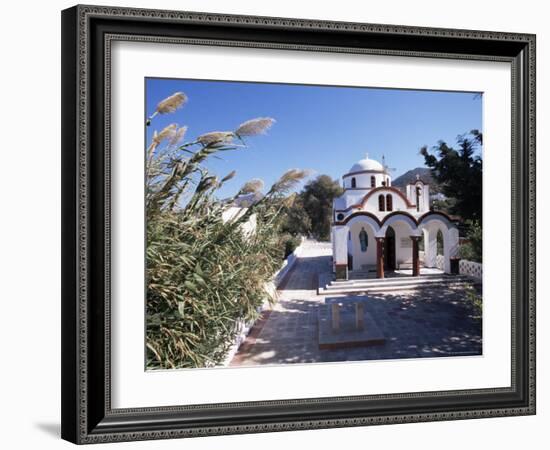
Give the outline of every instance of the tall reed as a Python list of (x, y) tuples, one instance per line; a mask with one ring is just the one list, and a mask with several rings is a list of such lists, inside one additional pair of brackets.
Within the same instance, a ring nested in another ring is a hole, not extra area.
[[(234, 170), (221, 179), (206, 169), (208, 159), (227, 151), (239, 151), (246, 146), (245, 138), (264, 134), (276, 122), (270, 118), (258, 118), (244, 122), (234, 131), (213, 132), (204, 134), (193, 140), (180, 143), (188, 128), (174, 124), (155, 134), (147, 150), (146, 191), (147, 244), (146, 252), (146, 366), (150, 369), (168, 369), (212, 366), (220, 363), (232, 342), (239, 321), (257, 317), (257, 309), (267, 298), (266, 284), (280, 267), (284, 251), (279, 230), (286, 193), (308, 174), (295, 168), (284, 174), (263, 196), (259, 195), (239, 214), (224, 222), (223, 213), (244, 195), (260, 191), (264, 185), (257, 180), (246, 183), (233, 197), (223, 200), (216, 195), (220, 188), (235, 176)], [(171, 113), (181, 106), (174, 99), (187, 99), (186, 94), (165, 99), (173, 111), (161, 108), (157, 113)], [(254, 219), (256, 223), (255, 233), (243, 233), (243, 224)]]

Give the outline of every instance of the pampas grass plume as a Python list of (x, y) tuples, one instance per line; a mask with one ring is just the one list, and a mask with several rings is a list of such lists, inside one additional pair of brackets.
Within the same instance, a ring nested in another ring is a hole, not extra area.
[(275, 119), (267, 117), (261, 117), (246, 121), (239, 126), (235, 132), (236, 135), (241, 136), (256, 136), (261, 134), (265, 134), (270, 127), (275, 123)]

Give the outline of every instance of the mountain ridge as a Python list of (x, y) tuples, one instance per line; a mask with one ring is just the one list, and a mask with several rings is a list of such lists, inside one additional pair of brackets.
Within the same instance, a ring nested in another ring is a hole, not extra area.
[(396, 178), (392, 180), (392, 186), (400, 188), (405, 191), (407, 185), (416, 182), (417, 175), (425, 183), (430, 185), (430, 193), (433, 194), (441, 192), (441, 186), (434, 179), (431, 174), (431, 169), (424, 167), (419, 167), (408, 170), (404, 173)]

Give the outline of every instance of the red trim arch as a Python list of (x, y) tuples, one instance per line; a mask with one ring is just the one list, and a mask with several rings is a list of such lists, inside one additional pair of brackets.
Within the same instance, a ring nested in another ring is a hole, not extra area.
[(381, 226), (384, 226), (387, 221), (392, 217), (397, 216), (399, 215), (404, 216), (410, 219), (418, 226), (418, 222), (416, 218), (411, 214), (405, 211), (393, 211), (385, 216), (381, 222)]
[[(387, 190), (401, 197), (406, 203), (407, 207), (414, 208), (417, 206), (409, 202), (404, 193), (398, 189), (394, 187), (390, 186), (380, 186), (373, 189), (368, 193), (364, 196), (360, 203), (352, 205), (344, 209), (339, 209), (334, 211), (335, 213), (342, 212), (347, 212), (353, 209), (362, 208), (364, 204), (368, 199), (372, 195), (377, 192), (383, 190)], [(343, 190), (351, 190), (349, 187)], [(359, 188), (356, 190), (360, 190)]]
[(381, 227), (392, 217), (398, 215), (406, 216), (414, 222), (418, 226), (422, 224), (422, 223), (427, 217), (440, 216), (446, 219), (451, 224), (456, 226), (457, 219), (452, 217), (445, 213), (440, 211), (429, 211), (425, 213), (417, 219), (411, 214), (405, 211), (394, 211), (388, 214), (381, 220), (373, 214), (369, 212), (365, 211), (359, 211), (353, 213), (349, 215), (343, 220), (334, 222), (333, 225), (346, 225), (352, 218), (360, 216), (366, 216), (370, 217)]
[(381, 229), (382, 231), (387, 225), (387, 223), (391, 221), (391, 219), (395, 218), (402, 221), (411, 227), (411, 231), (413, 232), (417, 230), (419, 225), (416, 219), (410, 214), (406, 212), (402, 211), (394, 211), (393, 213), (389, 214), (382, 220)]
[(408, 207), (413, 208), (417, 206), (411, 203), (407, 198), (403, 192), (396, 188), (391, 186), (381, 186), (373, 189), (368, 193), (364, 196), (360, 203), (360, 206), (363, 207), (367, 200), (373, 195), (378, 192), (383, 191), (389, 191), (397, 195), (403, 199)]
[(388, 172), (385, 170), (362, 170), (360, 171), (350, 172), (343, 175), (342, 178), (346, 178), (347, 177), (356, 175), (361, 174), (367, 174), (371, 173), (378, 174), (384, 174), (388, 175)]
[(362, 216), (371, 217), (380, 227), (383, 223), (373, 214), (369, 212), (363, 211), (358, 211), (347, 216), (343, 221), (335, 222), (332, 224), (337, 226), (341, 225), (345, 225), (351, 220), (355, 217)]
[(440, 216), (444, 218), (451, 224), (455, 226), (456, 226), (456, 222), (460, 222), (460, 219), (456, 217), (452, 216), (449, 215), (441, 211), (429, 211), (420, 216), (417, 221), (420, 226), (426, 218), (434, 216)]

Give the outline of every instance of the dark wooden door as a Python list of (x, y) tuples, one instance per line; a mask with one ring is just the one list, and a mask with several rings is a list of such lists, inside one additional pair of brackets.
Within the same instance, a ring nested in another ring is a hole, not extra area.
[(386, 233), (385, 244), (385, 255), (384, 253), (385, 269), (388, 270), (395, 270), (396, 266), (395, 249), (395, 233), (392, 227), (389, 227)]

